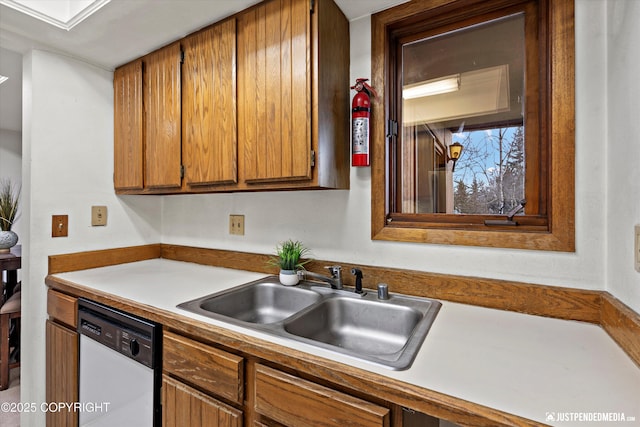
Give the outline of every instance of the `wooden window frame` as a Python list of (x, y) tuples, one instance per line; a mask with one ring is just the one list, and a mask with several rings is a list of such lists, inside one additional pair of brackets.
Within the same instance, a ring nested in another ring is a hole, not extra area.
[[(380, 96), (372, 100), (373, 108), (371, 128), (372, 142), (372, 239), (381, 240), (505, 248), (575, 252), (575, 59), (574, 0), (541, 0), (540, 12), (545, 18), (546, 37), (540, 53), (542, 68), (539, 73), (545, 92), (541, 99), (548, 99), (539, 137), (547, 140), (548, 155), (545, 164), (548, 183), (543, 185), (542, 197), (546, 197), (546, 217), (539, 220), (532, 218), (526, 226), (494, 227), (484, 226), (481, 215), (446, 215), (446, 221), (434, 222), (432, 216), (390, 213), (389, 189), (394, 184), (390, 164), (390, 140), (387, 136), (387, 122), (392, 107), (390, 93), (393, 78), (386, 73), (392, 52), (388, 45), (388, 30), (399, 25), (413, 25), (427, 15), (444, 16), (455, 10), (473, 11), (484, 7), (481, 0), (414, 0), (372, 15), (372, 82)], [(526, 3), (519, 0), (494, 0), (493, 5), (501, 8)]]

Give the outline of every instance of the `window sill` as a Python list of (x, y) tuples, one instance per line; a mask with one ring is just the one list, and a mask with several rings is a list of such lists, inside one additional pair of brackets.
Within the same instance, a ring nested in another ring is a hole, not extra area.
[(499, 248), (575, 252), (573, 229), (553, 232), (539, 232), (527, 230), (495, 229), (485, 231), (481, 230), (469, 230), (435, 229), (419, 228), (415, 226), (404, 226), (400, 224), (388, 225), (372, 230), (372, 240), (378, 240), (451, 245), (474, 246)]

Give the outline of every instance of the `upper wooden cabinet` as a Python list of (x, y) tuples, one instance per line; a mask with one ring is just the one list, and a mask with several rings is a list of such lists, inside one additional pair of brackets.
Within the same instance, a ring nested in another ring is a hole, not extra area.
[(237, 183), (237, 155), (236, 76), (236, 22), (234, 18), (185, 38), (182, 42), (184, 58), (182, 72), (182, 98), (183, 162), (185, 170), (185, 178), (187, 186), (226, 184)]
[(239, 139), (242, 143), (244, 167), (243, 177), (246, 188), (349, 188), (349, 24), (342, 12), (332, 0), (268, 0), (242, 13), (238, 19), (238, 57)]
[(239, 130), (240, 139), (244, 144), (245, 176), (246, 183), (295, 179), (310, 179), (312, 158), (311, 122), (311, 18), (308, 1), (272, 0), (252, 9), (239, 18), (239, 53), (240, 61), (239, 86), (240, 108), (238, 112), (242, 125)]
[(142, 60), (138, 60), (117, 69), (114, 74), (114, 186), (116, 190), (141, 190), (143, 186), (143, 121), (142, 98)]
[(145, 129), (144, 135), (145, 167), (145, 187), (154, 188), (179, 188), (181, 184), (181, 51), (179, 42), (149, 54), (144, 58), (143, 89)]
[[(267, 0), (232, 17), (117, 69), (114, 76), (115, 98), (115, 149), (114, 184), (117, 192), (133, 194), (327, 188), (349, 188), (349, 23), (333, 0)], [(127, 85), (137, 84), (136, 91), (125, 89)]]
[(181, 51), (179, 42), (171, 45), (121, 67), (114, 71), (114, 186), (117, 191), (123, 193), (137, 193), (153, 189), (179, 189), (181, 184), (181, 86), (180, 75)]

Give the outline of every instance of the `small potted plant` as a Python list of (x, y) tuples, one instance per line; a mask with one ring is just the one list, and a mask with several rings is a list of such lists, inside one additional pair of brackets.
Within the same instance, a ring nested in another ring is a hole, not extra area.
[(16, 233), (10, 230), (16, 219), (18, 209), (20, 190), (15, 188), (10, 179), (2, 179), (0, 182), (0, 253), (8, 253), (11, 247), (16, 245), (18, 241), (18, 237)]
[(310, 259), (301, 260), (309, 253), (309, 249), (304, 246), (301, 242), (289, 239), (289, 240), (280, 243), (276, 248), (276, 255), (269, 260), (269, 263), (280, 268), (279, 279), (283, 285), (290, 286), (296, 285), (299, 281), (297, 273), (298, 270), (304, 269), (304, 265), (312, 260)]

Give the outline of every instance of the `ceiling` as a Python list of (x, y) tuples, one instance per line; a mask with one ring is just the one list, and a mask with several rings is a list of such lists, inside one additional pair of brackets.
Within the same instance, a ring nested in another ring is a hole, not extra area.
[[(21, 61), (21, 55), (34, 48), (62, 53), (110, 70), (207, 25), (220, 20), (259, 2), (258, 0), (112, 0), (94, 14), (68, 31), (48, 24), (4, 5), (0, 5), (0, 75), (4, 75), (17, 68), (21, 71), (21, 64), (14, 64)], [(12, 110), (21, 109), (21, 79), (11, 78), (0, 86), (0, 128), (19, 130), (21, 126), (21, 114)], [(408, 0), (335, 0), (350, 21), (401, 3)]]

